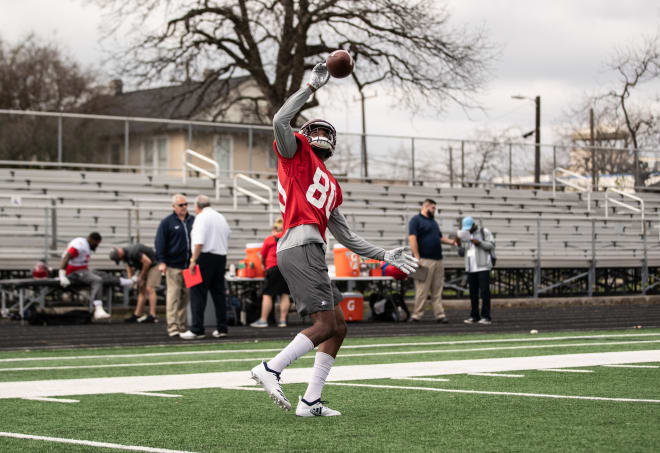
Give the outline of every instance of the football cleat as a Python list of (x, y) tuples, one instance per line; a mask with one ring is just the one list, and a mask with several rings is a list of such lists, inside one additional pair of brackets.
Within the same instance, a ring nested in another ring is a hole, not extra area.
[(251, 378), (261, 385), (278, 406), (287, 411), (291, 409), (291, 404), (284, 394), (280, 385), (280, 373), (274, 371), (267, 367), (266, 362), (264, 362), (254, 367), (251, 371)]
[(306, 417), (325, 416), (338, 416), (342, 414), (338, 411), (334, 410), (324, 406), (325, 401), (322, 401), (320, 398), (312, 402), (308, 402), (303, 398), (299, 397), (299, 402), (296, 409), (296, 416)]

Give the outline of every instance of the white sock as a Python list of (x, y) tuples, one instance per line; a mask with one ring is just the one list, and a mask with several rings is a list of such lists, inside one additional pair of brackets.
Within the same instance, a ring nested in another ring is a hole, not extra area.
[(318, 351), (316, 353), (312, 377), (310, 381), (307, 389), (303, 398), (305, 401), (310, 402), (320, 399), (323, 387), (324, 387), (325, 383), (335, 359), (331, 355)]
[(103, 302), (100, 300), (97, 300), (93, 301), (93, 306), (94, 304), (95, 308), (99, 308), (99, 307), (103, 308)]
[(291, 363), (308, 352), (315, 348), (310, 339), (301, 333), (299, 333), (283, 350), (267, 363), (267, 367), (279, 373)]

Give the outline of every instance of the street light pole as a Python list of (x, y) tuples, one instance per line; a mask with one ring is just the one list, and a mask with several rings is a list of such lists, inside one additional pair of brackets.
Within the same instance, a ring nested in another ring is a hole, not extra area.
[(540, 129), (540, 117), (541, 113), (540, 106), (541, 103), (540, 96), (536, 96), (534, 100), (535, 102), (535, 183), (538, 184), (540, 183), (541, 166), (541, 149), (540, 142), (541, 144)]
[[(540, 184), (541, 164), (541, 133), (540, 129), (541, 113), (541, 100), (539, 95), (533, 98), (519, 95), (512, 95), (512, 99), (526, 99), (535, 102), (535, 127), (534, 131), (535, 139), (535, 152), (534, 175), (534, 180), (535, 184)], [(524, 137), (528, 136), (526, 133)]]

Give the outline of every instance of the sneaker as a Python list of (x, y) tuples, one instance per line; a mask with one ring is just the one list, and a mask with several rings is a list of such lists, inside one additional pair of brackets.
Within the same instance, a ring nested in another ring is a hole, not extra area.
[(485, 318), (481, 318), (478, 322), (478, 324), (487, 325), (491, 325), (492, 323), (493, 322), (489, 319)]
[(410, 318), (409, 318), (407, 322), (418, 323), (420, 322), (420, 320), (416, 318), (412, 317)]
[(179, 336), (181, 339), (188, 340), (200, 339), (205, 338), (205, 334), (196, 334), (189, 330), (185, 332), (180, 334)]
[(96, 306), (94, 310), (93, 317), (94, 320), (101, 320), (108, 319), (112, 316), (106, 312), (102, 306)]
[(280, 373), (271, 370), (267, 367), (266, 362), (264, 362), (254, 367), (251, 371), (251, 378), (261, 385), (269, 395), (279, 406), (287, 411), (291, 409), (291, 404), (284, 394), (279, 383), (280, 379)]
[(124, 322), (127, 323), (137, 323), (140, 317), (136, 316), (133, 312), (130, 317), (124, 319)]
[(277, 325), (277, 327), (282, 328), (287, 327), (287, 322), (285, 321), (279, 321)]
[(266, 321), (259, 319), (250, 324), (250, 327), (259, 328), (267, 328), (268, 326), (268, 325), (267, 321)]
[(438, 318), (437, 317), (436, 322), (439, 323), (445, 324), (449, 323), (449, 321), (446, 316), (442, 316), (444, 317)]
[(228, 333), (226, 331), (222, 331), (216, 330), (214, 332), (213, 330), (212, 336), (215, 338), (220, 338), (227, 337)]
[(138, 320), (138, 323), (157, 323), (158, 321), (159, 320), (155, 317), (149, 314), (150, 315), (145, 315), (141, 316)]
[(338, 416), (342, 414), (338, 411), (334, 410), (324, 406), (325, 401), (322, 401), (320, 398), (312, 402), (308, 402), (304, 399), (299, 396), (299, 402), (296, 409), (296, 416), (306, 417), (323, 416)]
[(180, 335), (180, 332), (176, 331), (171, 331), (173, 332), (168, 332), (168, 336), (171, 337), (176, 337)]
[(470, 318), (464, 320), (464, 323), (469, 324), (473, 324), (477, 322), (474, 318), (470, 317)]

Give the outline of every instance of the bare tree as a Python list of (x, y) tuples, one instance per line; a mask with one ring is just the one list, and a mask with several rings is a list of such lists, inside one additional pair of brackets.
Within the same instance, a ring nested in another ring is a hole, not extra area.
[[(196, 108), (216, 99), (215, 108), (207, 114), (213, 119), (221, 118), (235, 103), (249, 104), (259, 121), (268, 121), (285, 100), (305, 82), (306, 72), (333, 50), (342, 48), (350, 51), (356, 60), (356, 83), (359, 88), (378, 82), (387, 84), (399, 103), (414, 106), (424, 105), (441, 111), (449, 100), (465, 106), (473, 104), (471, 95), (482, 86), (492, 54), (482, 32), (452, 27), (447, 9), (432, 0), (178, 0), (95, 0), (107, 11), (108, 36), (127, 33), (135, 40), (129, 47), (118, 52), (122, 62), (121, 71), (135, 78), (141, 84), (148, 85), (158, 82), (193, 82), (187, 95), (199, 99)], [(229, 98), (229, 90), (219, 89), (220, 83), (239, 76), (248, 76), (258, 88)], [(164, 15), (167, 23), (149, 30), (149, 24), (160, 21)], [(318, 105), (314, 97), (303, 110)]]
[(14, 45), (9, 45), (0, 39), (0, 108), (22, 110), (59, 111), (78, 111), (88, 101), (94, 92), (95, 76), (92, 71), (84, 70), (53, 42), (42, 42), (32, 34)]
[[(56, 43), (42, 40), (32, 34), (13, 45), (0, 40), (0, 109), (66, 112), (91, 111), (99, 90), (96, 86), (96, 77), (93, 71), (83, 69), (60, 49)], [(24, 116), (3, 116), (0, 125), (0, 159), (32, 160), (54, 160), (57, 154), (57, 121), (52, 119)], [(67, 157), (78, 161), (92, 155), (91, 145), (82, 138), (90, 131), (82, 122), (77, 122), (75, 126), (65, 129), (63, 142), (69, 151)]]
[[(634, 168), (639, 170), (639, 148), (643, 145), (639, 139), (644, 135), (652, 135), (657, 134), (657, 117), (652, 111), (634, 105), (631, 99), (634, 90), (644, 83), (660, 78), (660, 36), (657, 34), (650, 38), (645, 38), (640, 46), (632, 45), (618, 51), (607, 66), (617, 73), (619, 86), (606, 95), (616, 100), (622, 113), (625, 126), (630, 136), (634, 150)], [(635, 187), (644, 186), (644, 181), (640, 171), (635, 171)]]

